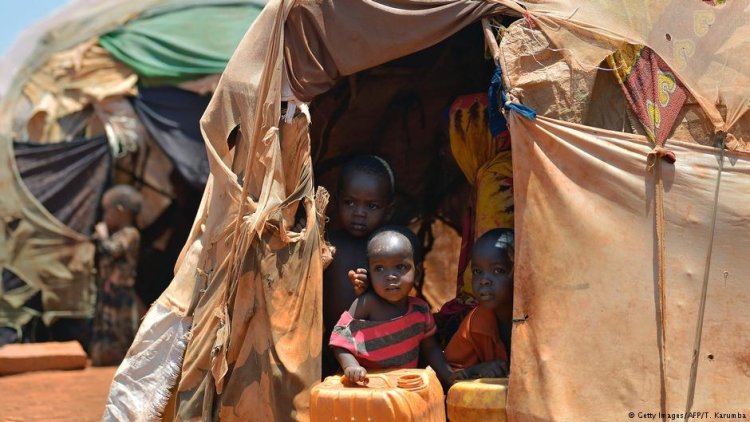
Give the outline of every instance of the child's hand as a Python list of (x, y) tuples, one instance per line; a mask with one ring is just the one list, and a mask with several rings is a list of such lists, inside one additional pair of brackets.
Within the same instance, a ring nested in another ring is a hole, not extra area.
[(472, 367), (473, 372), (475, 373), (478, 378), (494, 378), (507, 377), (509, 370), (508, 372), (507, 362), (501, 361), (493, 361), (487, 362)]
[(453, 371), (450, 376), (448, 380), (449, 385), (453, 384), (457, 381), (469, 379), (471, 378), (469, 374), (464, 370), (459, 370), (457, 371)]
[(104, 222), (100, 222), (95, 225), (93, 238), (98, 239), (105, 239), (109, 237), (109, 235), (107, 227), (105, 223)]
[(349, 366), (344, 369), (344, 373), (347, 378), (350, 382), (355, 383), (362, 382), (366, 380), (367, 373), (366, 369), (358, 365), (353, 366)]
[(359, 268), (355, 271), (351, 270), (348, 272), (348, 276), (353, 286), (356, 296), (362, 295), (367, 289), (369, 283), (368, 281), (367, 270)]

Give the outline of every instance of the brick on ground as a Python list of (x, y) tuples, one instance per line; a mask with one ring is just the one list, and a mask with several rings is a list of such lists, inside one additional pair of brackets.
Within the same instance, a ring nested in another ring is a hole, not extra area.
[(16, 374), (25, 372), (47, 370), (55, 370), (82, 369), (86, 367), (87, 361), (87, 355), (77, 340), (68, 342), (55, 342), (11, 344), (0, 347), (0, 375)]

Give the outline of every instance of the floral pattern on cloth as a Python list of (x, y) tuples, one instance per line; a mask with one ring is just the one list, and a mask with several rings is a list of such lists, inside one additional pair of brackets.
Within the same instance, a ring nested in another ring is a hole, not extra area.
[(642, 45), (633, 45), (629, 44), (611, 54), (607, 60), (623, 90), (627, 103), (644, 128), (648, 138), (657, 145), (664, 145), (672, 130), (687, 99), (687, 91), (675, 74), (664, 61), (651, 49)]

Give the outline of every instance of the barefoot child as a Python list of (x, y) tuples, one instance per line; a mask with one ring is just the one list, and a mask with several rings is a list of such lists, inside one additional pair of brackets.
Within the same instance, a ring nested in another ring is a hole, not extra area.
[(352, 382), (364, 381), (368, 369), (416, 368), (420, 352), (442, 381), (447, 382), (451, 377), (451, 372), (434, 337), (436, 329), (428, 304), (421, 299), (408, 296), (420, 272), (421, 255), (416, 238), (407, 228), (390, 226), (379, 229), (371, 237), (367, 245), (369, 289), (354, 300), (349, 309), (342, 314), (331, 336), (330, 345), (346, 377)]
[[(363, 155), (355, 157), (344, 164), (339, 176), (337, 195), (338, 213), (342, 229), (331, 234), (328, 239), (336, 251), (333, 261), (324, 273), (323, 290), (324, 345), (328, 342), (334, 326), (343, 312), (348, 309), (352, 302), (364, 289), (356, 293), (348, 274), (352, 269), (366, 268), (367, 260), (366, 248), (367, 238), (373, 231), (385, 223), (390, 215), (395, 190), (393, 174), (389, 166), (382, 158), (372, 155)], [(323, 352), (322, 373), (323, 377), (334, 374), (339, 367), (330, 349), (324, 348)]]
[(512, 229), (493, 229), (481, 236), (473, 247), (471, 260), (473, 293), (480, 304), (465, 317), (456, 333), (451, 339), (444, 352), (445, 358), (456, 372), (455, 379), (489, 378), (507, 376), (509, 368), (512, 318), (514, 238)]
[(143, 307), (134, 290), (134, 286), (140, 242), (140, 234), (134, 226), (135, 219), (142, 206), (142, 198), (140, 192), (128, 185), (117, 185), (106, 191), (102, 198), (103, 221), (97, 224), (95, 228), (97, 279), (98, 294), (94, 317), (90, 353), (93, 365), (98, 366), (118, 365), (123, 359), (133, 340), (138, 328)]

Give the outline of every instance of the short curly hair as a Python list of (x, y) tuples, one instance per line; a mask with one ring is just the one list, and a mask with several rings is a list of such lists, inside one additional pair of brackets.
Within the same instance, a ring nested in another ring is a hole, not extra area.
[(353, 155), (342, 167), (339, 174), (338, 185), (339, 193), (347, 180), (356, 172), (362, 172), (379, 178), (387, 184), (389, 199), (393, 199), (395, 192), (395, 179), (393, 171), (387, 161), (377, 155), (367, 154)]
[(120, 184), (112, 187), (105, 192), (103, 196), (103, 202), (107, 202), (111, 205), (117, 207), (121, 207), (130, 212), (134, 215), (138, 215), (141, 211), (143, 206), (143, 198), (140, 192), (132, 186), (124, 184)]

